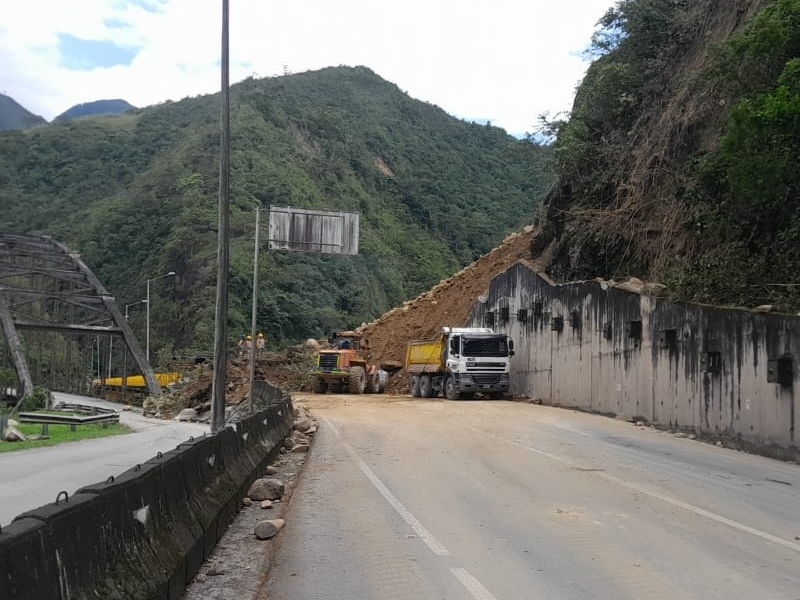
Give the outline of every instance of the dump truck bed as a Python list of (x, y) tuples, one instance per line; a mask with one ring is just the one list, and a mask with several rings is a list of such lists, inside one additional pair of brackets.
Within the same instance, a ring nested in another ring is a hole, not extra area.
[(445, 336), (434, 340), (415, 340), (408, 343), (405, 366), (407, 371), (413, 373), (421, 373), (444, 372), (446, 369), (443, 360), (443, 352), (446, 341)]

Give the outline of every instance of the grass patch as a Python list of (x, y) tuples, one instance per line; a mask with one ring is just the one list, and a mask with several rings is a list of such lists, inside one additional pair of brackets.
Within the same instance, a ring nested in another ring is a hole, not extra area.
[[(70, 430), (73, 426), (66, 424), (47, 424), (48, 438), (44, 439), (31, 440), (23, 442), (10, 442), (0, 441), (0, 453), (54, 445), (87, 439), (99, 438), (129, 433), (131, 429), (119, 423), (110, 423), (106, 424), (92, 423), (90, 424), (74, 425), (75, 431)], [(27, 436), (41, 435), (43, 425), (32, 423), (20, 423), (17, 429)]]

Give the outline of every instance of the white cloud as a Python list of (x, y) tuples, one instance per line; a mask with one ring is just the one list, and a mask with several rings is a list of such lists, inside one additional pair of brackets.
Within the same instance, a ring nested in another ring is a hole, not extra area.
[[(234, 83), (252, 74), (263, 76), (281, 74), (286, 65), (293, 73), (335, 65), (365, 65), (418, 99), (433, 103), (459, 118), (489, 120), (512, 133), (531, 131), (540, 113), (570, 110), (575, 88), (587, 65), (578, 56), (588, 44), (598, 20), (614, 0), (409, 0), (395, 4), (366, 0), (285, 2), (279, 3), (254, 0), (230, 1), (231, 79)], [(85, 0), (69, 3), (52, 0), (27, 0), (5, 14), (0, 33), (0, 90), (16, 99), (28, 109), (49, 119), (77, 103), (119, 96), (138, 106), (218, 91), (222, 2), (218, 0), (162, 0), (155, 13), (123, 0)], [(141, 48), (130, 65), (76, 72), (62, 68), (57, 34), (65, 32), (84, 39), (111, 41), (123, 46)], [(126, 22), (130, 27), (108, 26)]]

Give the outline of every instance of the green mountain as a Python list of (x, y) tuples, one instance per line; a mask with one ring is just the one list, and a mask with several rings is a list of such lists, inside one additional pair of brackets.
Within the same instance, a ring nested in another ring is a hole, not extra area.
[(627, 0), (608, 10), (590, 47), (596, 57), (579, 88), (569, 121), (549, 124), (557, 139), (555, 146), (557, 181), (540, 218), (543, 232), (533, 243), (534, 255), (548, 247), (554, 258), (547, 272), (557, 280), (632, 276), (666, 283), (676, 298), (712, 303), (751, 306), (773, 304), (784, 311), (800, 311), (800, 81), (800, 3), (796, 0), (737, 0), (734, 4), (714, 1)]
[[(514, 139), (501, 129), (459, 121), (435, 106), (415, 100), (368, 69), (342, 67), (266, 79), (249, 79), (231, 88), (232, 156), (230, 322), (231, 340), (250, 328), (255, 208), (275, 206), (360, 212), (360, 255), (354, 256), (316, 255), (260, 250), (258, 327), (278, 343), (326, 335), (333, 330), (358, 325), (415, 296), (495, 247), (509, 233), (530, 222), (550, 182), (550, 149)], [(220, 104), (218, 95), (173, 101), (113, 117), (95, 117), (0, 136), (0, 229), (49, 235), (78, 251), (122, 305), (143, 299), (146, 280), (174, 270), (178, 275), (151, 283), (151, 343), (156, 349), (209, 351), (212, 346), (217, 250)], [(131, 319), (135, 332), (142, 336), (141, 315)]]
[(58, 123), (86, 116), (107, 115), (115, 115), (122, 114), (136, 107), (121, 99), (106, 99), (75, 105), (56, 117), (53, 122)]
[(10, 97), (0, 93), (0, 130), (21, 130), (36, 126), (45, 124), (46, 120), (42, 117), (34, 114), (27, 110)]

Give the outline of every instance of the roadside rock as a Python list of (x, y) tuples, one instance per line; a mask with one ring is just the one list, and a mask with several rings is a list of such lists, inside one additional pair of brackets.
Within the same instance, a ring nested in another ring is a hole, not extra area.
[(304, 417), (299, 419), (294, 422), (294, 428), (301, 432), (306, 432), (314, 426), (314, 422), (308, 417)]
[(4, 431), (3, 436), (3, 440), (7, 442), (22, 441), (27, 441), (27, 437), (15, 427), (7, 427)]
[(284, 483), (281, 480), (272, 478), (261, 478), (253, 482), (246, 495), (252, 500), (260, 501), (267, 500), (276, 500), (282, 498), (285, 491)]
[(194, 421), (198, 419), (198, 412), (193, 408), (187, 408), (180, 411), (175, 420), (183, 422)]
[(259, 539), (269, 539), (275, 536), (283, 527), (286, 522), (282, 519), (273, 519), (271, 520), (265, 520), (258, 523), (255, 527), (254, 534)]

